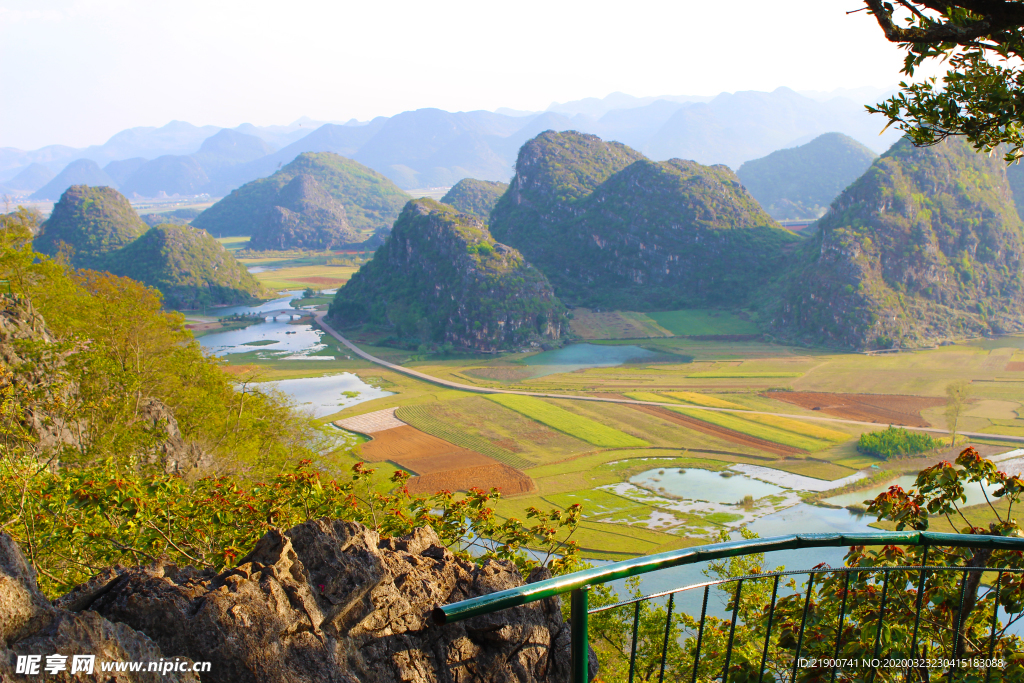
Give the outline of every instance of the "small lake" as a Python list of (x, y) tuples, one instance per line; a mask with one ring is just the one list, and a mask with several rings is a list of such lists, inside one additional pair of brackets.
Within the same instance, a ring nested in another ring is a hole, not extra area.
[(560, 349), (540, 353), (524, 359), (523, 364), (537, 368), (534, 377), (538, 377), (590, 368), (619, 366), (628, 363), (649, 362), (670, 360), (681, 363), (688, 362), (688, 358), (674, 356), (670, 354), (656, 352), (633, 345), (600, 345), (583, 343), (570, 345)]
[[(905, 490), (913, 488), (916, 480), (916, 475), (904, 475), (898, 478), (878, 486), (832, 497), (824, 500), (824, 502), (841, 507), (852, 505), (863, 505), (865, 500), (872, 499), (892, 486), (896, 485), (900, 486)], [(986, 504), (986, 499), (980, 483), (971, 483), (964, 486), (965, 495), (967, 499), (966, 503), (958, 503), (960, 507)], [(999, 489), (999, 485), (991, 485), (985, 488), (990, 501), (995, 502), (994, 492)]]
[(739, 474), (727, 472), (731, 476), (723, 477), (721, 473), (697, 468), (652, 469), (636, 475), (630, 479), (631, 483), (681, 498), (724, 504), (737, 504), (747, 495), (751, 495), (755, 500), (767, 496), (780, 494), (785, 491), (780, 487)]
[[(319, 377), (285, 380), (267, 383), (263, 386), (271, 386), (292, 398), (299, 410), (311, 410), (315, 417), (325, 417), (362, 402), (384, 397), (393, 393), (372, 386), (364, 382), (359, 376), (351, 372)], [(344, 392), (352, 392), (357, 395), (346, 396)]]
[[(206, 334), (198, 339), (201, 346), (217, 356), (258, 351), (262, 357), (306, 357), (327, 347), (321, 341), (322, 331), (307, 324), (293, 324), (283, 321), (257, 323), (241, 329)], [(309, 356), (315, 358), (333, 359), (333, 356)]]

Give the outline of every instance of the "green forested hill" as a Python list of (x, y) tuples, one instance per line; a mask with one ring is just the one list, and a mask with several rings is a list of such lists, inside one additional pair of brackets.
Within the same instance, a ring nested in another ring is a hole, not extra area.
[(444, 343), (486, 351), (514, 348), (531, 340), (556, 339), (567, 329), (565, 309), (542, 274), (526, 262), (518, 251), (495, 241), (481, 220), (429, 199), (409, 201), (383, 246), (337, 293), (328, 318), (341, 327), (367, 323), (390, 327), (400, 341), (431, 345)]
[(979, 154), (957, 137), (932, 147), (918, 148), (903, 138), (835, 200), (828, 214), (819, 221), (816, 236), (803, 245), (791, 268), (770, 296), (770, 324), (781, 337), (850, 348), (912, 346), (990, 332), (1024, 331), (1024, 236), (1007, 181), (1005, 165), (1000, 156)]
[(324, 250), (365, 241), (351, 226), (342, 203), (334, 198), (313, 176), (304, 173), (295, 176), (278, 192), (273, 204), (254, 228), (249, 245), (251, 249), (266, 250), (282, 250), (293, 248)]
[(697, 306), (739, 306), (781, 266), (786, 246), (798, 239), (775, 224), (746, 191), (727, 166), (708, 167), (689, 161), (652, 162), (626, 146), (573, 132), (555, 133), (549, 131), (528, 142), (521, 150), (515, 178), (492, 214), (491, 229), (496, 237), (519, 249), (533, 265), (549, 276), (559, 296), (575, 305), (647, 310)]
[(279, 202), (279, 194), (296, 176), (305, 175), (313, 179), (331, 197), (343, 207), (349, 226), (364, 238), (375, 230), (390, 227), (409, 197), (387, 178), (359, 163), (334, 153), (303, 153), (271, 176), (247, 183), (205, 211), (193, 221), (193, 225), (203, 228), (215, 236), (252, 235), (275, 206), (287, 204)]
[(873, 151), (842, 133), (827, 133), (802, 146), (776, 151), (765, 157), (744, 163), (736, 172), (745, 187), (773, 218), (778, 220), (816, 218), (822, 215), (835, 197), (865, 172), (877, 156)]
[(468, 178), (464, 178), (457, 183), (442, 197), (441, 202), (454, 207), (461, 212), (471, 214), (487, 221), (497, 202), (507, 189), (509, 184), (503, 182), (479, 180)]
[(50, 218), (42, 225), (40, 234), (35, 237), (33, 244), (34, 249), (44, 254), (55, 255), (64, 243), (72, 249), (72, 262), (78, 267), (93, 267), (102, 255), (121, 248), (130, 243), (146, 231), (147, 226), (139, 217), (127, 199), (116, 190), (109, 187), (92, 187), (84, 185), (74, 185), (67, 189), (54, 207)]
[(194, 309), (209, 305), (250, 303), (266, 293), (252, 275), (219, 243), (206, 231), (186, 225), (162, 224), (150, 229), (142, 236), (129, 245), (103, 259), (99, 269), (128, 277), (160, 290), (167, 308)]
[(570, 131), (562, 132), (546, 131), (524, 144), (519, 151), (515, 174), (508, 189), (498, 202), (491, 215), (491, 231), (496, 238), (523, 251), (532, 262), (536, 262), (533, 253), (556, 248), (560, 237), (550, 228), (574, 216), (573, 203), (584, 198), (615, 172), (644, 157), (638, 152), (620, 143), (603, 141), (596, 136)]

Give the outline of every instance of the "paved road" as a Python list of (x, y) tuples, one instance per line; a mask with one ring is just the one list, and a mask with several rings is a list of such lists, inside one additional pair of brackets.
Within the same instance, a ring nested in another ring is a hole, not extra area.
[[(624, 398), (612, 398), (544, 393), (484, 387), (464, 384), (436, 377), (380, 359), (360, 349), (335, 330), (324, 319), (326, 312), (316, 312), (315, 319), (319, 326), (338, 340), (358, 356), (373, 363), (408, 376), (437, 385), (464, 391), (482, 394), (510, 394), (549, 398), (583, 401), (670, 407), (680, 408), (680, 403), (643, 401)], [(862, 421), (857, 421), (831, 417), (823, 417), (759, 411), (686, 405), (687, 409), (720, 412), (770, 415), (805, 420), (878, 427), (881, 423)], [(1024, 443), (1024, 437), (1007, 435), (967, 432), (960, 432), (961, 435), (973, 438), (997, 439)], [(947, 435), (948, 431), (941, 429), (916, 427), (910, 426), (909, 429)]]

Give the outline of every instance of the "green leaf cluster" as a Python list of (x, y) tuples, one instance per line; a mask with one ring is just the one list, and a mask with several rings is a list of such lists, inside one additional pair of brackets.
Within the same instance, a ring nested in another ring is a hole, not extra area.
[(938, 442), (929, 435), (924, 433), (911, 431), (901, 427), (890, 426), (885, 430), (861, 434), (857, 444), (857, 451), (882, 457), (888, 460), (905, 456), (918, 454), (932, 449), (938, 446)]

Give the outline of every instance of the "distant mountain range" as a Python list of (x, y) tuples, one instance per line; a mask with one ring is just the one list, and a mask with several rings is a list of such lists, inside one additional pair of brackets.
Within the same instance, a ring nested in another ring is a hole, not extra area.
[[(626, 144), (655, 161), (680, 158), (707, 165), (724, 164), (736, 169), (743, 163), (781, 149), (802, 144), (826, 132), (841, 132), (880, 154), (899, 137), (895, 130), (879, 136), (883, 123), (865, 112), (862, 101), (876, 101), (865, 92), (851, 91), (851, 97), (809, 97), (784, 87), (771, 92), (724, 93), (714, 97), (686, 97), (636, 98), (620, 93), (551, 106), (546, 112), (480, 111), (451, 113), (437, 109), (421, 109), (365, 122), (329, 123), (302, 120), (288, 126), (257, 127), (247, 123), (232, 129), (174, 121), (160, 128), (142, 127), (122, 131), (103, 144), (81, 149), (54, 145), (31, 151), (0, 148), (0, 193), (54, 200), (72, 184), (104, 182), (130, 196), (147, 197), (204, 194), (223, 196), (247, 182), (269, 176), (304, 152), (332, 152), (354, 159), (387, 177), (404, 189), (453, 186), (463, 178), (506, 182), (513, 176), (515, 159), (522, 144), (546, 130), (575, 130)], [(96, 165), (85, 168), (83, 159)]]
[(777, 220), (814, 220), (824, 214), (831, 202), (848, 186), (865, 172), (877, 156), (874, 152), (851, 138), (840, 133), (826, 133), (801, 146), (776, 151), (763, 158), (745, 162), (736, 173), (745, 187), (770, 215)]

